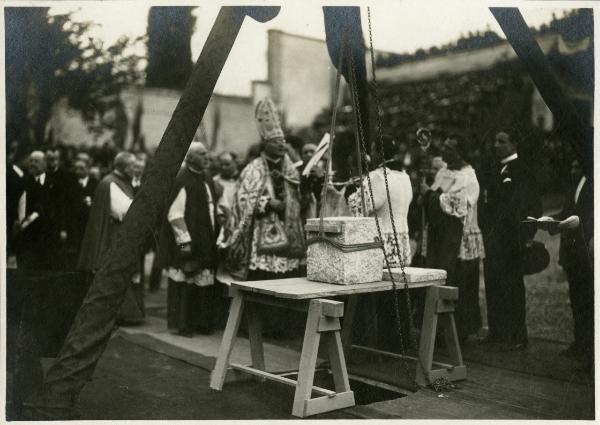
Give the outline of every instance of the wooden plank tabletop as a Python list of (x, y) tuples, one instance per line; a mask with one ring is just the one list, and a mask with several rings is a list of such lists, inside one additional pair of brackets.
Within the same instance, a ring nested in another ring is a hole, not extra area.
[[(345, 296), (356, 294), (389, 291), (393, 289), (392, 281), (384, 281), (346, 285), (340, 285), (309, 281), (305, 277), (284, 279), (240, 282), (236, 281), (231, 283), (232, 288), (248, 292), (270, 295), (278, 298), (293, 299), (309, 299), (325, 297)], [(407, 268), (406, 271), (409, 288), (417, 288), (445, 284), (446, 272), (442, 270)], [(396, 279), (397, 288), (403, 288), (404, 284), (401, 279)]]

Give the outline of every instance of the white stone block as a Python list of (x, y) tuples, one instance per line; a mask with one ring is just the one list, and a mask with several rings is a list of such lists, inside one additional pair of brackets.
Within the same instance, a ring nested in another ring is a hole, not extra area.
[[(382, 281), (384, 257), (382, 249), (378, 247), (354, 252), (344, 252), (338, 248), (323, 242), (316, 242), (308, 246), (307, 255), (307, 280), (346, 285)], [(377, 235), (376, 225), (373, 217), (331, 217), (324, 219), (325, 236), (328, 238), (344, 245), (350, 245), (374, 242)], [(319, 218), (307, 220), (306, 230), (308, 239), (319, 235)]]
[[(447, 276), (447, 272), (441, 269), (419, 268), (406, 266), (404, 269), (407, 283), (416, 283), (428, 281), (436, 281), (445, 282)], [(404, 279), (401, 268), (397, 267), (398, 268), (391, 268), (392, 275), (396, 283), (404, 283)], [(390, 275), (387, 269), (384, 266), (383, 275), (383, 280), (387, 281), (391, 281)]]

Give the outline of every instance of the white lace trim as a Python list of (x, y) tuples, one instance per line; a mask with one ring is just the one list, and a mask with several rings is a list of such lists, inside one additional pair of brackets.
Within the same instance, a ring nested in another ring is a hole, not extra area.
[(167, 274), (168, 278), (174, 281), (179, 282), (184, 282), (202, 287), (210, 286), (214, 284), (214, 272), (209, 269), (201, 269), (199, 272), (192, 276), (187, 276), (182, 270), (171, 267), (167, 270)]
[(398, 255), (395, 242), (394, 234), (393, 232), (383, 233), (384, 241), (384, 247), (387, 259), (392, 267), (398, 267), (401, 265), (401, 261), (404, 266), (410, 266), (411, 254), (410, 241), (408, 232), (401, 232), (397, 234), (397, 237), (400, 250), (400, 255)]
[(480, 229), (463, 232), (458, 258), (462, 260), (472, 260), (480, 258), (483, 259), (485, 258), (485, 251), (483, 239)]

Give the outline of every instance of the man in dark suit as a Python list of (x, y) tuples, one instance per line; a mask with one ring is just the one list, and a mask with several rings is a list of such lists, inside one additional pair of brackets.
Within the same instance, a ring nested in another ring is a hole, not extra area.
[(531, 245), (536, 228), (522, 226), (521, 221), (529, 216), (537, 217), (541, 216), (541, 202), (535, 181), (530, 174), (527, 167), (518, 156), (515, 141), (510, 133), (500, 132), (496, 135), (493, 149), (498, 162), (496, 171), (489, 180), (489, 186), (486, 191), (487, 195), (483, 207), (488, 218), (484, 234), (486, 254), (485, 265), (485, 279), (489, 332), (486, 342), (497, 343), (502, 350), (522, 350), (527, 347), (528, 339), (526, 326), (525, 293), (522, 266), (523, 250)]
[(594, 194), (593, 183), (583, 174), (583, 170), (578, 160), (574, 160), (571, 165), (570, 175), (572, 184), (561, 213), (554, 218), (563, 220), (570, 216), (575, 215), (579, 217), (579, 226), (567, 229), (561, 224), (551, 223), (543, 227), (552, 234), (561, 233), (559, 256), (559, 263), (566, 272), (569, 285), (569, 292), (574, 324), (574, 342), (565, 350), (561, 354), (567, 357), (582, 357), (589, 365), (593, 364), (594, 342), (594, 284), (593, 261)]
[(71, 268), (75, 268), (76, 263), (89, 215), (92, 201), (98, 182), (94, 177), (89, 175), (89, 165), (86, 160), (81, 159), (75, 161), (73, 165), (76, 181), (73, 187), (73, 191), (71, 195), (69, 227), (68, 233), (69, 257), (74, 259), (69, 265)]
[(68, 266), (68, 247), (67, 242), (68, 236), (68, 224), (70, 220), (70, 211), (73, 201), (71, 197), (73, 193), (74, 179), (72, 175), (62, 166), (61, 159), (60, 150), (53, 148), (49, 148), (45, 152), (46, 166), (47, 188), (49, 195), (48, 213), (52, 224), (51, 242), (55, 251), (55, 262), (57, 269), (66, 269)]
[(17, 266), (19, 270), (44, 271), (55, 269), (55, 262), (53, 258), (52, 240), (53, 228), (52, 214), (50, 212), (51, 197), (46, 172), (46, 165), (44, 153), (40, 151), (33, 151), (28, 158), (28, 168), (29, 174), (24, 177), (23, 184), (24, 190), (19, 199), (18, 203), (17, 220), (14, 227), (14, 231), (16, 236)]

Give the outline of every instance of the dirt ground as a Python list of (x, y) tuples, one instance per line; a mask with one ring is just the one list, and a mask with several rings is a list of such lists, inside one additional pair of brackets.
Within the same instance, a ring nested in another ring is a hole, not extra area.
[[(117, 336), (112, 339), (97, 368), (93, 379), (85, 388), (81, 395), (80, 408), (83, 420), (157, 420), (161, 419), (180, 420), (214, 420), (221, 419), (240, 420), (263, 419), (293, 419), (290, 414), (293, 400), (293, 389), (284, 386), (254, 381), (238, 382), (226, 385), (220, 393), (209, 388), (209, 371), (187, 362), (165, 355), (133, 343), (122, 337)], [(354, 415), (344, 411), (339, 411), (316, 417), (322, 419), (357, 419)]]

